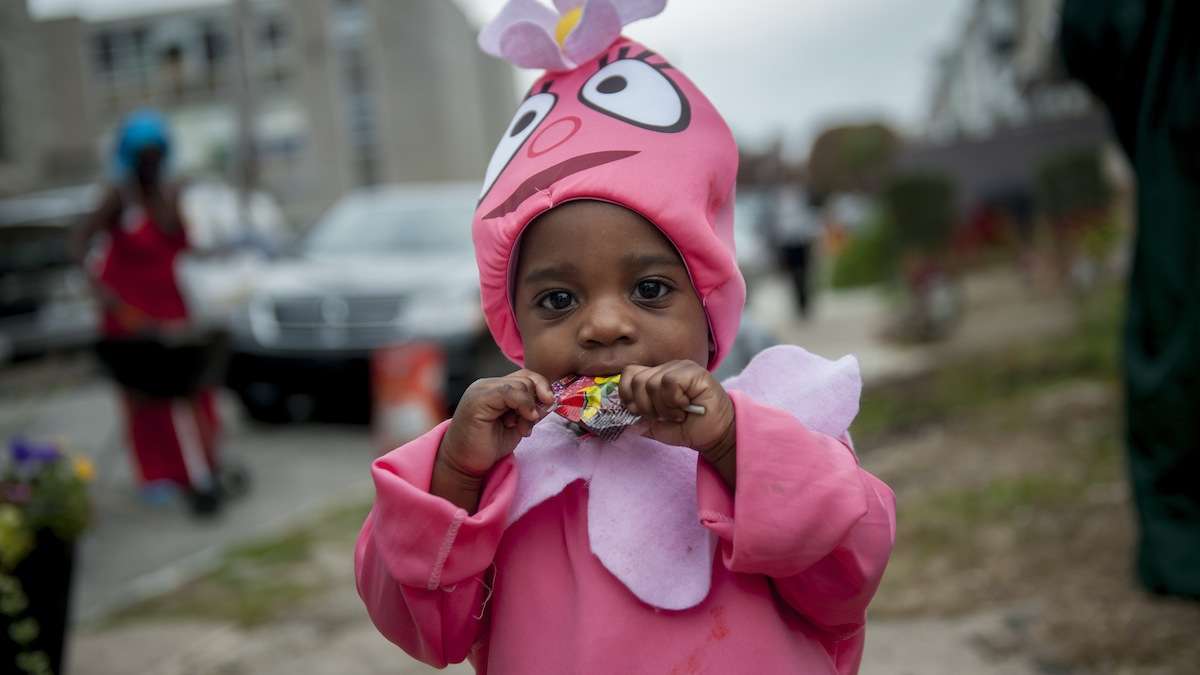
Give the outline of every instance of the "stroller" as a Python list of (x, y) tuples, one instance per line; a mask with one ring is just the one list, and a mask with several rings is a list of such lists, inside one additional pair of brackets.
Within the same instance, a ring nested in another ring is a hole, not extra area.
[(200, 392), (221, 385), (229, 353), (227, 335), (222, 331), (210, 329), (190, 329), (178, 332), (142, 334), (137, 336), (102, 338), (95, 346), (96, 355), (103, 368), (116, 383), (134, 395), (148, 399), (169, 401), (172, 421), (188, 478), (187, 496), (193, 513), (203, 516), (218, 513), (226, 497), (238, 496), (248, 491), (249, 481), (248, 472), (242, 467), (226, 462), (210, 467), (202, 446), (196, 410), (191, 402)]

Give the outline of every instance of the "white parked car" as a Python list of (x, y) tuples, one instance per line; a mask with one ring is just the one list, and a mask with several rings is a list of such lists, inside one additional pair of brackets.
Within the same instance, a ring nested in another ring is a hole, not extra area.
[(70, 251), (71, 230), (94, 206), (98, 191), (94, 186), (82, 186), (29, 194), (0, 201), (0, 364), (9, 359), (38, 355), (44, 352), (90, 345), (97, 337), (98, 311), (82, 272), (74, 263)]
[(263, 422), (283, 422), (312, 415), (349, 421), (364, 421), (371, 412), (370, 361), (373, 350), (414, 341), (438, 343), (446, 355), (447, 373), (443, 391), (452, 406), (469, 383), (480, 376), (498, 374), (511, 368), (494, 345), (483, 323), (470, 228), (479, 185), (453, 183), (382, 186), (355, 191), (339, 200), (287, 253), (260, 271), (246, 303), (233, 322), (232, 353), (227, 383), (238, 394), (250, 416)]

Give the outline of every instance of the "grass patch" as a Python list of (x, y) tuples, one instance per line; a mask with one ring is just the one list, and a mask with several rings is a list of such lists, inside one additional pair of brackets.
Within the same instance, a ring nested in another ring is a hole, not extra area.
[(1004, 478), (991, 481), (980, 488), (950, 491), (934, 494), (925, 504), (919, 505), (917, 514), (908, 513), (915, 521), (929, 520), (921, 517), (920, 510), (929, 510), (943, 514), (952, 514), (962, 529), (973, 529), (1009, 518), (1023, 510), (1033, 510), (1054, 508), (1071, 501), (1078, 489), (1078, 481), (1062, 476), (1026, 475), (1013, 478)]
[(892, 282), (896, 273), (896, 261), (894, 236), (881, 214), (876, 214), (860, 232), (850, 238), (845, 248), (833, 259), (830, 283), (833, 289), (857, 288)]
[(1119, 339), (1120, 289), (1109, 286), (1084, 301), (1079, 310), (1076, 331), (1064, 339), (1034, 341), (1012, 346), (1004, 350), (947, 364), (930, 373), (869, 388), (864, 394), (859, 413), (851, 429), (857, 443), (864, 447), (874, 446), (892, 437), (909, 433), (931, 424), (950, 421), (962, 415), (1000, 401), (1029, 395), (1055, 383), (1073, 379), (1116, 380)]

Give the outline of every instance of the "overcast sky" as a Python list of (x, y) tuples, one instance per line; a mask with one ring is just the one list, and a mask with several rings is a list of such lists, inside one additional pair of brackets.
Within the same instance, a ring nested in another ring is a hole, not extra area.
[[(951, 43), (964, 18), (968, 0), (673, 0), (660, 16), (630, 25), (626, 33), (663, 54), (685, 73), (714, 101), (743, 143), (758, 145), (780, 135), (793, 153), (804, 153), (813, 136), (828, 123), (883, 118), (905, 129), (916, 128), (927, 109), (936, 55)], [(96, 18), (145, 9), (220, 3), (228, 0), (28, 0), (37, 16), (73, 12)], [(456, 0), (478, 25), (495, 14), (504, 0)], [(530, 82), (537, 73), (522, 73), (521, 82)]]

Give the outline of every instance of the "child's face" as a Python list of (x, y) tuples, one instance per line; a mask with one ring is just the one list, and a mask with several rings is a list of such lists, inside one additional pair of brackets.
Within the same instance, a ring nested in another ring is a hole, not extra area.
[(709, 349), (707, 319), (679, 253), (654, 225), (627, 209), (604, 202), (576, 200), (555, 208), (535, 220), (523, 234), (515, 281), (514, 310), (524, 346), (526, 367), (552, 380), (569, 375), (613, 375), (632, 364), (655, 366), (671, 360), (687, 359), (706, 365)]

